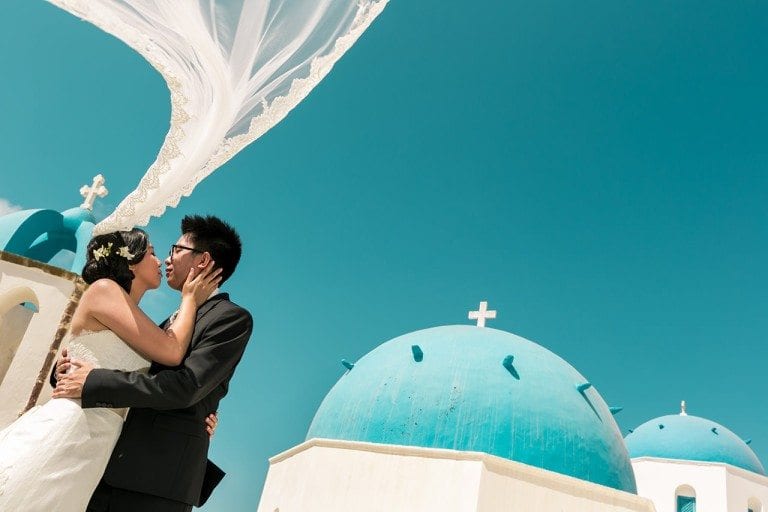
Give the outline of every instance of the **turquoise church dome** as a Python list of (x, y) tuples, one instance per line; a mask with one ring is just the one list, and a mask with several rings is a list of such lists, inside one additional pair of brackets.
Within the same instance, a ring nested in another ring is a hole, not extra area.
[(0, 250), (12, 253), (77, 273), (81, 271), (85, 262), (85, 252), (95, 224), (95, 219), (90, 211), (82, 208), (74, 208), (63, 212), (43, 209), (25, 210), (11, 213), (0, 217)]
[(324, 399), (309, 428), (307, 439), (323, 438), (479, 452), (483, 452), (621, 490), (636, 493), (636, 486), (629, 455), (611, 411), (594, 387), (574, 368), (552, 352), (524, 338), (496, 329), (459, 325), (432, 328), (403, 335), (379, 346), (350, 367)]
[(664, 416), (653, 419), (639, 426), (625, 438), (627, 447), (632, 458), (645, 457), (652, 457), (681, 460), (723, 463), (732, 465), (765, 476), (765, 471), (761, 463), (748, 444), (729, 429), (713, 421), (696, 416), (680, 414)]
[(0, 217), (0, 250), (52, 265), (78, 274), (85, 264), (87, 245), (91, 238), (96, 220), (91, 210), (95, 196), (104, 197), (107, 193), (102, 175), (96, 175), (92, 187), (84, 186), (80, 193), (86, 197), (86, 201), (80, 206), (61, 212), (49, 209), (32, 209), (13, 212)]

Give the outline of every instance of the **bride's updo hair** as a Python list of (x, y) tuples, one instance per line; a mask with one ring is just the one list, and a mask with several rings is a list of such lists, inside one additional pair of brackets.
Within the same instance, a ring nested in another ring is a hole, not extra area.
[(129, 231), (118, 231), (95, 236), (89, 243), (87, 249), (87, 259), (82, 272), (83, 281), (90, 284), (99, 279), (108, 278), (118, 283), (126, 292), (130, 293), (132, 281), (135, 276), (128, 266), (140, 263), (146, 254), (148, 246), (148, 236), (143, 230), (136, 228)]

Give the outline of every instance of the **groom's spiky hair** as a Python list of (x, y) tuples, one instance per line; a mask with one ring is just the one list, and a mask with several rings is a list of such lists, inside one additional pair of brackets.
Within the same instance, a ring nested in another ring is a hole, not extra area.
[(222, 269), (222, 283), (226, 281), (233, 273), (240, 259), (242, 250), (242, 244), (239, 236), (232, 226), (215, 216), (188, 215), (181, 220), (181, 230), (183, 235), (188, 235), (197, 250), (209, 252), (217, 267)]

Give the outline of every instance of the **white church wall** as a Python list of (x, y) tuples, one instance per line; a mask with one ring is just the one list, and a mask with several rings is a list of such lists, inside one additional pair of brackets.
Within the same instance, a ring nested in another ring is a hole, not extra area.
[[(38, 384), (38, 379), (46, 364), (52, 344), (62, 328), (68, 327), (71, 300), (78, 290), (82, 290), (82, 282), (76, 274), (0, 251), (0, 304), (4, 307), (0, 312), (0, 368), (5, 370), (0, 385), (0, 428), (13, 421), (26, 406), (36, 389), (40, 391), (37, 403), (43, 403), (50, 398), (51, 390), (46, 377), (43, 385)], [(39, 311), (29, 316), (17, 308), (20, 300), (34, 303)]]
[(525, 465), (489, 456), (485, 463), (479, 496), (477, 512), (516, 511), (559, 512), (564, 511), (597, 512), (655, 511), (650, 501), (632, 494)]
[(732, 511), (746, 512), (751, 509), (754, 512), (768, 512), (768, 477), (750, 472), (733, 466), (727, 466), (727, 489), (728, 511)]
[(430, 511), (453, 512), (475, 510), (482, 465), (481, 461), (458, 461), (445, 458), (431, 458), (399, 454), (393, 446), (389, 452), (369, 449), (368, 443), (346, 443), (342, 441), (310, 440), (269, 460), (270, 466), (259, 506), (258, 512), (341, 511), (389, 512), (396, 511)]
[(501, 512), (560, 512), (564, 510), (591, 512), (653, 512), (653, 506), (649, 501), (636, 496), (504, 459), (480, 453), (321, 439), (312, 439), (270, 459), (270, 467), (257, 512), (359, 511), (364, 512)]
[[(35, 313), (33, 310), (18, 304), (0, 304), (0, 383), (3, 380), (30, 324)], [(0, 295), (0, 299), (5, 299), (6, 296)]]
[(677, 512), (676, 501), (676, 491), (680, 488), (686, 486), (691, 488), (695, 491), (696, 503), (696, 510), (707, 512), (746, 512), (746, 508), (728, 508), (727, 483), (727, 466), (723, 464), (643, 457), (632, 460), (639, 495), (653, 501), (657, 512)]

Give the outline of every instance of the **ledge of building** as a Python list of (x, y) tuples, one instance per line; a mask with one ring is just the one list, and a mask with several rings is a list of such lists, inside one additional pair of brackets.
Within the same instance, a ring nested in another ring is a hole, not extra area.
[(76, 281), (81, 278), (79, 274), (29, 258), (12, 253), (0, 250), (0, 261), (5, 261), (29, 268), (33, 268), (41, 271), (47, 274), (66, 279), (72, 281)]
[(653, 510), (651, 502), (634, 494), (618, 490), (591, 482), (481, 452), (469, 452), (444, 449), (397, 445), (390, 445), (366, 442), (318, 438), (312, 438), (269, 459), (270, 465), (275, 465), (302, 452), (308, 451), (314, 448), (323, 448), (423, 458), (481, 462), (486, 470), (504, 476), (531, 483), (546, 488), (568, 493), (573, 496), (582, 497), (605, 504), (619, 505), (639, 511)]
[(650, 462), (668, 464), (682, 465), (700, 467), (709, 467), (720, 468), (732, 474), (749, 480), (760, 485), (768, 487), (768, 476), (763, 475), (723, 462), (695, 461), (690, 460), (670, 459), (658, 457), (643, 456), (631, 459), (631, 463)]

